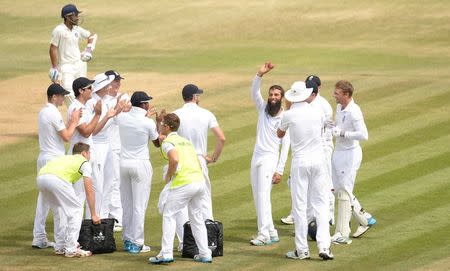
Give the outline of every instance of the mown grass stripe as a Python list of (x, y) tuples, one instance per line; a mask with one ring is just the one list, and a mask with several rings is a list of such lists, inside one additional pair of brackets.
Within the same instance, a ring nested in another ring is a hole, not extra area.
[(445, 121), (426, 126), (421, 128), (409, 131), (398, 136), (387, 139), (377, 143), (366, 146), (365, 145), (363, 149), (364, 161), (368, 162), (390, 154), (394, 152), (401, 152), (409, 148), (415, 147), (417, 145), (422, 144), (430, 140), (433, 140), (442, 137), (447, 136), (450, 132), (450, 119)]
[[(392, 110), (387, 110), (379, 111), (379, 114), (371, 114), (366, 117), (366, 123), (369, 130), (374, 129), (380, 128), (388, 123), (392, 125), (399, 121), (409, 119), (416, 115), (423, 114), (427, 113), (430, 109), (429, 108), (433, 108), (444, 107), (448, 105), (450, 101), (450, 96), (448, 92), (445, 92), (440, 94), (429, 97), (424, 97), (418, 101), (401, 106), (397, 106)], [(364, 113), (364, 108), (362, 108), (362, 109)]]

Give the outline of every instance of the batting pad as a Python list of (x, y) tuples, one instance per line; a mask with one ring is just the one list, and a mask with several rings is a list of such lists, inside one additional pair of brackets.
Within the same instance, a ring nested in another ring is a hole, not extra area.
[(341, 233), (343, 237), (349, 237), (350, 233), (350, 229), (351, 211), (352, 210), (350, 202), (350, 197), (348, 193), (344, 190), (340, 190), (337, 192), (338, 208), (338, 212), (336, 224), (336, 232), (340, 232)]
[(358, 211), (354, 210), (353, 206), (352, 209), (353, 216), (358, 223), (363, 226), (366, 227), (368, 226), (368, 220), (365, 213), (362, 209)]

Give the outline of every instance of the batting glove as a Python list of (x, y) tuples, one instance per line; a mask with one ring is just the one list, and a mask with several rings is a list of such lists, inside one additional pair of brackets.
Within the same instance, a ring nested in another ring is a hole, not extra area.
[(87, 62), (91, 60), (92, 58), (92, 51), (90, 47), (88, 47), (82, 52), (81, 56), (81, 60), (85, 62)]
[(332, 135), (335, 137), (344, 137), (345, 135), (345, 131), (344, 131), (338, 127), (334, 127), (332, 130)]
[(51, 81), (55, 83), (56, 82), (58, 78), (59, 72), (57, 68), (51, 67), (49, 71), (49, 77)]

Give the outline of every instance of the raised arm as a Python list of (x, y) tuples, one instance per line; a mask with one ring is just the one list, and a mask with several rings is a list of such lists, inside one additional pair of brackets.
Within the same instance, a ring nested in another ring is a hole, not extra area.
[(262, 78), (264, 75), (274, 68), (274, 66), (272, 63), (268, 62), (261, 66), (257, 73), (257, 74), (253, 80), (252, 85), (251, 93), (252, 95), (252, 100), (254, 101), (258, 111), (263, 109), (264, 107), (264, 100), (262, 97), (260, 89)]

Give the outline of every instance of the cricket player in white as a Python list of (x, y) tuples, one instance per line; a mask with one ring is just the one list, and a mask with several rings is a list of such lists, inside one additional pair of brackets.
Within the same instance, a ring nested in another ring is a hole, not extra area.
[[(55, 238), (58, 234), (63, 236), (63, 250), (57, 250), (54, 252), (58, 255), (64, 254), (67, 257), (83, 257), (92, 256), (91, 252), (79, 248), (78, 240), (82, 219), (83, 206), (74, 190), (73, 184), (77, 182), (82, 178), (84, 184), (88, 202), (92, 215), (92, 220), (94, 224), (99, 224), (100, 220), (95, 211), (95, 198), (92, 186), (91, 175), (92, 169), (88, 162), (89, 158), (89, 145), (83, 143), (79, 143), (74, 146), (73, 151), (74, 155), (63, 155), (51, 160), (40, 170), (37, 179), (37, 184), (44, 202), (48, 203), (53, 210), (58, 209), (58, 211), (64, 213), (64, 219), (60, 232), (55, 232)], [(60, 222), (55, 219), (55, 224)]]
[[(85, 77), (87, 72), (87, 64), (85, 63), (92, 59), (92, 53), (95, 48), (97, 37), (97, 35), (86, 30), (79, 26), (79, 13), (82, 13), (72, 4), (68, 4), (63, 7), (61, 11), (61, 16), (64, 20), (64, 22), (55, 27), (52, 33), (49, 52), (51, 64), (49, 75), (52, 82), (61, 82), (62, 86), (71, 93), (66, 96), (65, 101), (67, 108), (75, 98), (72, 88), (72, 82), (79, 77)], [(87, 39), (87, 45), (85, 50), (81, 54), (78, 43), (80, 38)]]
[(271, 192), (272, 184), (280, 181), (283, 174), (289, 150), (289, 136), (286, 136), (283, 140), (277, 137), (276, 133), (281, 121), (283, 114), (283, 110), (281, 104), (284, 93), (282, 87), (276, 85), (269, 87), (269, 95), (267, 103), (264, 102), (260, 90), (262, 76), (274, 68), (273, 63), (265, 63), (259, 70), (253, 81), (251, 91), (252, 98), (255, 103), (258, 114), (258, 119), (256, 141), (251, 164), (251, 182), (254, 201), (256, 209), (258, 232), (257, 237), (251, 240), (250, 243), (257, 246), (268, 245), (279, 241), (278, 233), (273, 224), (271, 204)]
[[(76, 111), (69, 120), (67, 128), (58, 109), (64, 102), (64, 96), (68, 94), (68, 91), (58, 84), (53, 83), (48, 87), (47, 92), (48, 104), (39, 112), (38, 121), (38, 127), (40, 152), (37, 161), (37, 172), (50, 160), (65, 154), (65, 149), (64, 142), (68, 142), (74, 133), (77, 124), (80, 118), (80, 110)], [(39, 193), (37, 201), (33, 232), (33, 239), (32, 246), (35, 248), (45, 248), (55, 246), (55, 250), (59, 250), (63, 248), (63, 236), (56, 236), (56, 245), (52, 242), (48, 241), (45, 229), (45, 224), (49, 209), (49, 205), (43, 201), (41, 193)], [(55, 209), (54, 217), (55, 219), (55, 233), (61, 232), (56, 228), (60, 225), (59, 220), (63, 218), (58, 213), (58, 209)]]
[[(214, 220), (212, 205), (212, 189), (209, 175), (208, 164), (215, 163), (219, 158), (225, 143), (225, 137), (223, 132), (218, 123), (216, 118), (212, 112), (199, 106), (200, 96), (204, 91), (193, 84), (188, 84), (183, 87), (182, 96), (185, 103), (182, 107), (173, 112), (180, 118), (180, 126), (177, 132), (179, 135), (191, 141), (195, 148), (201, 165), (203, 174), (205, 178), (208, 198), (203, 209), (203, 220), (207, 219)], [(188, 219), (188, 212), (186, 207), (183, 211), (178, 213), (177, 220), (177, 234), (179, 241), (178, 251), (182, 251), (183, 229), (184, 224)], [(214, 151), (212, 155), (207, 155), (208, 137), (208, 130), (212, 131), (216, 139), (216, 143)]]
[(290, 90), (286, 92), (285, 98), (292, 103), (290, 109), (284, 113), (280, 126), (277, 131), (278, 138), (284, 137), (288, 128), (290, 134), (292, 154), (291, 170), (290, 175), (291, 176), (290, 183), (292, 203), (292, 211), (295, 223), (295, 250), (287, 253), (286, 257), (294, 259), (309, 259), (310, 256), (307, 239), (307, 233), (308, 227), (306, 211), (308, 199), (310, 200), (316, 219), (317, 227), (317, 233), (316, 238), (319, 251), (319, 256), (324, 260), (329, 260), (335, 258), (330, 250), (330, 238), (328, 218), (328, 205), (329, 183), (327, 176), (324, 151), (323, 151), (321, 134), (324, 123), (323, 113), (318, 110), (309, 104), (313, 100), (315, 95), (312, 88), (306, 88), (305, 82), (299, 81), (293, 84)]
[[(122, 219), (123, 213), (120, 195), (120, 155), (121, 147), (119, 130), (117, 118), (114, 118), (110, 130), (110, 143), (112, 154), (112, 159), (111, 164), (112, 166), (107, 169), (112, 171), (112, 178), (106, 179), (104, 185), (105, 189), (104, 193), (107, 197), (104, 198), (104, 208), (106, 208), (105, 212), (109, 214), (107, 216), (117, 219), (118, 222), (114, 224), (114, 231), (118, 232), (122, 231)], [(119, 94), (119, 90), (121, 85), (121, 80), (124, 79), (117, 71), (107, 70), (104, 75), (114, 76), (114, 80), (111, 84), (108, 95), (112, 98), (109, 101), (109, 108), (113, 108), (116, 106), (118, 96), (121, 100), (125, 100), (128, 108), (122, 111), (129, 111), (131, 108), (130, 97), (126, 94)]]
[(122, 224), (123, 228), (122, 235), (125, 250), (132, 254), (150, 251), (150, 247), (144, 244), (144, 228), (145, 214), (149, 200), (153, 170), (150, 161), (150, 157), (148, 145), (150, 139), (156, 147), (160, 147), (159, 140), (159, 136), (155, 122), (149, 118), (151, 110), (149, 103), (152, 98), (142, 91), (137, 91), (132, 94), (131, 101), (132, 107), (130, 112), (120, 114), (117, 118), (119, 129), (121, 143), (120, 164), (120, 192), (123, 211), (123, 217)]
[[(329, 219), (331, 225), (335, 224), (334, 223), (334, 205), (335, 197), (334, 197), (331, 173), (331, 159), (333, 151), (333, 140), (332, 131), (325, 125), (322, 130), (322, 143), (325, 154), (327, 167), (328, 179), (330, 184), (329, 201), (329, 212), (330, 214)], [(313, 92), (316, 93), (315, 97), (310, 104), (315, 108), (324, 114), (325, 119), (327, 123), (331, 123), (333, 118), (333, 113), (332, 108), (328, 101), (320, 95), (321, 81), (319, 77), (315, 75), (311, 75), (306, 78), (305, 83), (308, 88), (313, 88)], [(294, 224), (293, 216), (290, 214), (286, 217), (281, 218), (281, 222), (285, 224)], [(312, 208), (310, 207), (308, 201), (308, 211), (307, 209), (308, 223), (315, 219), (312, 213)]]
[[(112, 168), (112, 154), (110, 144), (110, 129), (113, 122), (112, 118), (121, 112), (121, 103), (117, 103), (114, 108), (109, 108), (110, 104), (109, 99), (112, 99), (108, 94), (111, 82), (114, 80), (114, 76), (108, 76), (103, 73), (94, 76), (93, 91), (92, 98), (86, 102), (86, 107), (93, 113), (95, 105), (100, 99), (102, 106), (102, 114), (98, 123), (92, 133), (93, 144), (92, 148), (95, 154), (95, 159), (93, 169), (94, 183), (94, 187), (96, 194), (96, 209), (101, 218), (108, 218), (108, 207), (105, 203), (105, 197), (109, 197), (112, 196), (104, 193), (106, 186), (109, 186), (107, 182), (105, 187), (105, 180), (112, 180), (113, 172), (112, 170), (104, 170)], [(89, 209), (86, 209), (86, 216), (89, 217)]]
[(335, 244), (351, 244), (350, 236), (350, 227), (349, 225), (352, 212), (355, 219), (360, 225), (352, 237), (359, 237), (377, 222), (370, 214), (364, 211), (356, 197), (353, 194), (353, 190), (357, 173), (362, 159), (362, 151), (359, 142), (361, 140), (368, 140), (368, 133), (360, 107), (354, 101), (352, 97), (354, 89), (351, 83), (342, 79), (335, 84), (334, 97), (337, 104), (335, 126), (333, 129), (333, 136), (336, 137), (336, 147), (332, 158), (333, 182), (334, 188), (337, 194), (338, 204), (338, 211), (335, 234), (332, 239)]
[(187, 206), (193, 234), (196, 243), (199, 250), (199, 254), (194, 256), (194, 261), (205, 263), (212, 263), (211, 251), (208, 247), (208, 242), (206, 226), (204, 222), (202, 211), (204, 203), (207, 199), (207, 194), (204, 175), (203, 175), (197, 153), (192, 143), (188, 140), (178, 135), (176, 132), (180, 125), (180, 120), (176, 114), (171, 113), (164, 116), (160, 129), (162, 136), (167, 136), (162, 143), (161, 151), (163, 156), (168, 162), (168, 168), (165, 177), (166, 187), (160, 195), (160, 211), (163, 216), (163, 232), (161, 250), (157, 256), (149, 258), (150, 263), (156, 264), (173, 262), (173, 244), (176, 227), (176, 218), (181, 211)]
[[(70, 105), (67, 111), (68, 120), (75, 110), (81, 110), (82, 116), (70, 141), (70, 146), (67, 152), (68, 154), (72, 154), (72, 150), (74, 145), (79, 142), (84, 143), (90, 146), (93, 146), (92, 134), (95, 128), (98, 124), (102, 113), (102, 103), (100, 99), (92, 109), (86, 108), (86, 102), (92, 98), (92, 84), (96, 81), (83, 77), (79, 77), (72, 82), (72, 87), (75, 96), (75, 100)], [(76, 182), (74, 185), (75, 192), (79, 198), (81, 203), (84, 205), (85, 199), (84, 182)], [(96, 163), (94, 148), (90, 148), (90, 157), (89, 161), (92, 169)], [(88, 214), (85, 218), (89, 218)], [(95, 181), (92, 176), (92, 181)]]

